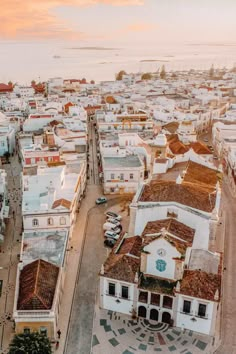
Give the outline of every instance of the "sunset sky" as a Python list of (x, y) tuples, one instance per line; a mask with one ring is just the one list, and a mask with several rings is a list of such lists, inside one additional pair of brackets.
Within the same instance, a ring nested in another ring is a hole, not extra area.
[(151, 42), (155, 43), (162, 42), (236, 42), (236, 23), (235, 19), (236, 5), (236, 0), (23, 0), (2, 0), (0, 16), (1, 23), (0, 32), (0, 40), (81, 40), (92, 43), (110, 43)]

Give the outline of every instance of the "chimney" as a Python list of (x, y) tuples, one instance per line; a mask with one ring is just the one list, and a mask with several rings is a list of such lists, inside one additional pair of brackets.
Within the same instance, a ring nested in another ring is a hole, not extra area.
[(176, 184), (182, 184), (182, 178), (180, 174), (179, 174), (176, 180)]

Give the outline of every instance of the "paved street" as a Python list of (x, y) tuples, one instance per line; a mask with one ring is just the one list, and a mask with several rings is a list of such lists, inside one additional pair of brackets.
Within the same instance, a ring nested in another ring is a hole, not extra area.
[(235, 236), (236, 228), (236, 207), (235, 198), (232, 197), (230, 192), (226, 183), (224, 183), (223, 188), (223, 203), (222, 208), (224, 212), (225, 218), (225, 243), (224, 266), (226, 269), (224, 273), (223, 286), (222, 320), (222, 326), (221, 324), (222, 332), (222, 346), (215, 352), (218, 354), (236, 354), (236, 283), (235, 279), (236, 259), (235, 255), (236, 253), (236, 240)]
[(20, 185), (20, 178), (21, 166), (16, 155), (11, 160), (11, 164), (7, 164), (0, 167), (1, 169), (5, 169), (7, 173), (8, 189), (8, 197), (10, 200), (10, 217), (7, 224), (6, 229), (4, 242), (1, 246), (0, 261), (0, 279), (2, 282), (2, 289), (0, 297), (0, 353), (8, 353), (7, 349), (10, 341), (14, 333), (13, 328), (14, 324), (12, 320), (13, 305), (14, 301), (15, 288), (16, 272), (18, 261), (17, 255), (20, 253), (22, 224), (21, 217), (21, 206), (20, 206), (22, 195)]

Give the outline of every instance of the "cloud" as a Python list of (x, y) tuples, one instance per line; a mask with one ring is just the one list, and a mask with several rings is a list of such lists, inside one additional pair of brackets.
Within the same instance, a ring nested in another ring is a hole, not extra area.
[(5, 0), (5, 3), (1, 3), (0, 22), (1, 23), (0, 30), (0, 38), (3, 39), (48, 39), (52, 38), (67, 39), (76, 39), (87, 38), (84, 33), (74, 30), (70, 23), (68, 21), (64, 21), (52, 13), (54, 9), (61, 6), (71, 6), (86, 7), (100, 4), (114, 6), (138, 6), (143, 5), (145, 0), (23, 0)]

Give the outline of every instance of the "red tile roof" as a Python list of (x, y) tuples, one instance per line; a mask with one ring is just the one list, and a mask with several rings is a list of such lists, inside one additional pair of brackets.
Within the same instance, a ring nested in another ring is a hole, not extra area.
[(174, 235), (192, 244), (195, 232), (195, 230), (180, 222), (172, 218), (168, 218), (170, 219), (163, 219), (155, 221), (148, 222), (142, 234), (145, 238), (145, 235), (150, 234), (158, 233), (164, 228), (169, 232)]
[(68, 209), (70, 209), (71, 205), (71, 202), (67, 200), (62, 198), (63, 199), (61, 199), (54, 201), (53, 206), (52, 204), (52, 209), (54, 209), (58, 207), (58, 206), (62, 206)]
[(104, 265), (104, 272), (103, 276), (110, 278), (128, 282), (133, 283), (135, 279), (135, 274), (139, 271), (140, 259), (138, 258), (126, 255), (120, 254), (114, 255), (116, 254), (111, 253), (106, 261)]
[(23, 268), (20, 274), (19, 293), (17, 306), (17, 310), (49, 310), (52, 308), (55, 291), (56, 289), (59, 272), (59, 267), (56, 266), (48, 262), (41, 260), (36, 260)]
[(185, 270), (181, 283), (179, 292), (182, 294), (207, 300), (214, 301), (214, 297), (218, 289), (220, 295), (221, 280), (221, 276), (218, 274), (211, 274), (198, 270)]

